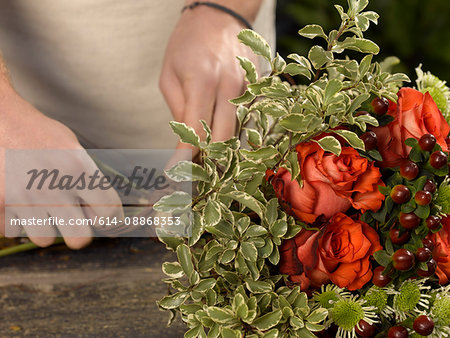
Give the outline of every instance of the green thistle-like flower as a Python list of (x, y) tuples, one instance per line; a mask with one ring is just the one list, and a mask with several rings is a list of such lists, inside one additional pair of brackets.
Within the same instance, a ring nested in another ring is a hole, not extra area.
[(388, 305), (388, 294), (386, 290), (382, 288), (376, 286), (372, 286), (366, 293), (364, 297), (367, 306), (372, 306), (376, 308), (376, 312), (386, 317), (390, 317), (393, 313), (393, 309)]
[(337, 286), (332, 284), (325, 285), (327, 286), (322, 285), (320, 291), (316, 291), (313, 295), (313, 299), (322, 307), (328, 309), (332, 307), (335, 302), (344, 297), (350, 296), (351, 294), (343, 289)]
[(430, 311), (430, 317), (434, 320), (435, 324), (435, 329), (433, 333), (434, 337), (450, 337), (450, 285), (447, 286), (442, 288), (437, 294)]
[(437, 77), (433, 75), (429, 72), (423, 72), (420, 65), (416, 69), (417, 77), (416, 81), (418, 90), (423, 93), (429, 92), (441, 112), (446, 118), (448, 120), (450, 120), (450, 88), (446, 86), (446, 82), (441, 80)]
[(430, 287), (424, 285), (425, 280), (405, 280), (397, 290), (391, 288), (387, 290), (387, 294), (394, 294), (393, 307), (395, 315), (398, 320), (404, 320), (408, 317), (416, 316), (417, 315), (428, 309), (430, 295), (426, 294)]
[(360, 320), (363, 320), (370, 324), (377, 322), (377, 316), (375, 313), (376, 308), (374, 307), (365, 305), (366, 301), (362, 299), (358, 299), (355, 297), (350, 298), (342, 298), (335, 302), (330, 310), (330, 317), (334, 323), (338, 326), (338, 329), (336, 337), (341, 338), (351, 338), (356, 337), (355, 327), (359, 324)]
[(441, 207), (441, 212), (445, 214), (449, 214), (450, 212), (450, 180), (447, 178), (441, 183), (439, 187), (438, 192), (435, 203)]

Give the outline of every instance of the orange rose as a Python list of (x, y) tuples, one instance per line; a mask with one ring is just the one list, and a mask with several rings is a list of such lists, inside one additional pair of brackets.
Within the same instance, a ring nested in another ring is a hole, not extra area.
[(387, 113), (395, 118), (392, 122), (383, 127), (373, 128), (373, 131), (377, 134), (378, 144), (378, 148), (383, 158), (382, 167), (393, 167), (400, 166), (402, 160), (408, 157), (411, 148), (405, 145), (405, 139), (412, 138), (418, 139), (425, 134), (430, 134), (434, 135), (438, 143), (444, 151), (450, 151), (445, 140), (450, 131), (450, 127), (436, 105), (429, 93), (424, 94), (411, 88), (401, 88), (398, 94), (398, 104), (391, 102)]
[(439, 278), (439, 283), (443, 285), (448, 283), (450, 279), (450, 216), (448, 215), (441, 221), (443, 228), (438, 232), (427, 236), (433, 242), (434, 246), (433, 253), (433, 257), (437, 264), (436, 274)]
[(329, 224), (318, 232), (303, 230), (293, 239), (284, 241), (280, 249), (281, 255), (280, 272), (289, 275), (292, 282), (300, 283), (302, 290), (312, 287), (316, 288), (330, 280), (338, 286), (352, 291), (360, 288), (372, 279), (372, 272), (370, 258), (374, 252), (382, 249), (377, 232), (364, 222), (354, 220), (344, 214), (340, 213), (332, 218)]
[(340, 157), (325, 151), (315, 142), (300, 143), (296, 148), (301, 169), (301, 177), (303, 181), (303, 187), (300, 186), (297, 180), (291, 181), (291, 175), (286, 169), (281, 168), (275, 173), (268, 170), (267, 177), (270, 181), (281, 204), (287, 212), (308, 223), (313, 223), (319, 215), (323, 215), (328, 219), (339, 212), (345, 212), (351, 207), (362, 211), (371, 210), (375, 211), (380, 208), (384, 197), (378, 190), (378, 186), (383, 184), (380, 171), (373, 163), (360, 156), (356, 150), (350, 147), (343, 147)]

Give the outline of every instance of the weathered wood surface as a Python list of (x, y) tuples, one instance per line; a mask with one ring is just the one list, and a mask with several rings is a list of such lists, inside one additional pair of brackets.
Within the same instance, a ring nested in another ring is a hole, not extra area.
[(167, 287), (161, 280), (164, 276), (161, 271), (161, 261), (174, 259), (173, 255), (165, 250), (163, 246), (146, 239), (121, 239), (119, 240), (99, 240), (89, 247), (79, 251), (69, 251), (61, 246), (54, 248), (19, 254), (12, 256), (0, 258), (0, 337), (182, 337), (185, 330), (183, 324), (178, 321), (167, 329), (168, 313), (159, 311), (155, 302), (167, 293)]

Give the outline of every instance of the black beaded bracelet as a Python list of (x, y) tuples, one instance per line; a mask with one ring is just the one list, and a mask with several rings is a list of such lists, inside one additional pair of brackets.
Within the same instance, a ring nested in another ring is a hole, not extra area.
[(238, 20), (243, 24), (249, 29), (253, 29), (250, 23), (243, 17), (239, 14), (232, 10), (224, 6), (211, 2), (202, 2), (198, 1), (188, 5), (187, 5), (183, 7), (181, 12), (183, 12), (187, 9), (194, 9), (195, 7), (202, 6), (206, 6), (211, 7), (224, 12), (232, 16)]

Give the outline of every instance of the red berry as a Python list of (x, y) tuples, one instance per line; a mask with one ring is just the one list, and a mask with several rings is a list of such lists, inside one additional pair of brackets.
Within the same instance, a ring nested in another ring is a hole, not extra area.
[(417, 164), (411, 161), (407, 160), (405, 161), (404, 161), (400, 167), (400, 172), (401, 176), (405, 178), (405, 179), (412, 180), (416, 178), (418, 176), (419, 172), (419, 168)]
[(377, 97), (372, 100), (371, 105), (375, 114), (381, 116), (385, 114), (388, 110), (389, 106), (389, 101), (385, 98), (383, 97), (379, 98)]
[(427, 205), (431, 202), (432, 198), (433, 197), (431, 193), (427, 191), (418, 191), (415, 195), (415, 200), (417, 204), (423, 206)]
[(446, 164), (447, 166), (448, 159), (447, 155), (444, 152), (440, 151), (434, 151), (430, 156), (430, 160), (429, 158), (430, 164), (433, 168), (438, 169), (443, 168)]
[(419, 140), (419, 145), (422, 150), (431, 152), (436, 144), (436, 139), (433, 135), (429, 134), (424, 134)]
[(416, 259), (420, 262), (425, 262), (429, 261), (432, 257), (432, 251), (429, 249), (425, 247), (420, 247), (422, 248), (418, 248), (416, 252)]
[(373, 271), (372, 283), (376, 286), (381, 287), (383, 287), (387, 285), (392, 280), (391, 277), (382, 274), (385, 268), (382, 266), (377, 266)]
[(441, 220), (439, 217), (432, 215), (433, 216), (429, 216), (426, 220), (426, 224), (429, 230), (435, 230), (439, 228), (441, 224)]
[(422, 240), (423, 246), (429, 249), (429, 250), (433, 251), (434, 247), (434, 246), (433, 242), (429, 239), (427, 238), (423, 239)]
[(399, 221), (402, 227), (409, 230), (417, 228), (420, 224), (421, 222), (421, 218), (419, 217), (414, 213), (406, 213), (400, 212), (399, 219)]
[(419, 334), (423, 336), (427, 336), (431, 334), (433, 332), (435, 324), (431, 318), (425, 315), (419, 315), (414, 321), (413, 325), (413, 329)]
[(404, 244), (408, 241), (410, 237), (410, 233), (408, 231), (404, 231), (400, 236), (400, 230), (396, 229), (392, 229), (389, 231), (389, 235), (391, 240), (393, 244), (400, 245)]
[(390, 196), (394, 202), (398, 204), (402, 204), (407, 202), (410, 200), (411, 194), (409, 189), (404, 185), (399, 184), (399, 185), (394, 186), (391, 191)]
[(423, 188), (424, 191), (427, 191), (433, 194), (434, 193), (435, 193), (437, 189), (436, 185), (432, 180), (428, 179), (427, 179), (425, 184)]
[(429, 277), (435, 274), (436, 269), (437, 265), (436, 261), (433, 258), (426, 262), (427, 268), (427, 270), (418, 269), (417, 272), (418, 275), (422, 277)]
[(355, 328), (355, 330), (358, 335), (362, 337), (372, 337), (376, 332), (376, 326), (374, 325), (372, 325), (363, 320), (360, 320), (359, 323), (360, 330), (357, 325)]
[(360, 138), (363, 140), (365, 146), (365, 150), (368, 151), (372, 150), (377, 148), (378, 143), (377, 136), (373, 131), (369, 131), (363, 134), (362, 134)]
[(388, 338), (408, 338), (409, 336), (407, 329), (405, 327), (398, 325), (400, 326), (394, 326), (389, 329), (388, 334)]
[(404, 271), (408, 271), (409, 270), (414, 266), (415, 260), (414, 254), (410, 251), (406, 249), (402, 248), (400, 249), (399, 249), (394, 253), (392, 257), (393, 261), (393, 265), (396, 270)]

